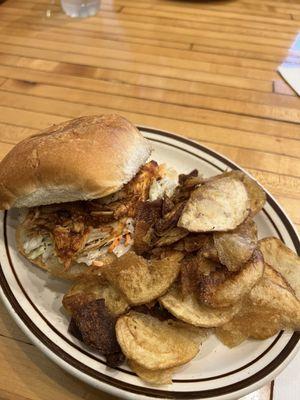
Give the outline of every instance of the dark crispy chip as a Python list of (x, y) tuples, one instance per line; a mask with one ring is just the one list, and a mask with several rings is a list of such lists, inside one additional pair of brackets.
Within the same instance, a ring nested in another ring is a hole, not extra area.
[(176, 227), (179, 218), (183, 210), (185, 203), (183, 202), (175, 205), (172, 210), (167, 213), (163, 218), (158, 220), (155, 225), (155, 232), (156, 232), (158, 236), (162, 236), (169, 230), (175, 227)]
[(188, 174), (180, 174), (178, 178), (179, 185), (180, 185), (184, 186), (186, 182), (187, 181), (192, 178), (198, 177), (198, 171), (199, 170), (195, 169)]
[(213, 235), (209, 234), (207, 236), (206, 234), (206, 239), (203, 244), (203, 246), (201, 250), (201, 255), (202, 255), (206, 258), (210, 259), (218, 263), (219, 259), (216, 247), (215, 246), (213, 238)]
[(105, 306), (105, 301), (102, 299), (98, 299), (83, 306), (74, 313), (74, 320), (82, 336), (83, 342), (90, 347), (98, 351), (103, 355), (120, 352), (120, 348), (116, 339), (115, 328), (116, 318), (108, 312)]
[(74, 318), (71, 318), (68, 329), (68, 332), (76, 338), (81, 341), (83, 341), (83, 338), (81, 333), (77, 326), (75, 321)]
[(135, 223), (134, 244), (134, 251), (140, 255), (150, 250), (151, 250), (156, 239), (153, 227), (160, 217), (161, 215), (162, 201), (163, 200), (159, 199), (151, 202), (147, 201), (139, 204)]
[(195, 255), (188, 255), (182, 260), (181, 265), (181, 276), (180, 274), (182, 292), (183, 296), (198, 291), (199, 285), (203, 278), (204, 277), (208, 277), (211, 272), (216, 270), (216, 263), (211, 260), (203, 258), (200, 254)]
[(162, 215), (163, 217), (172, 210), (174, 206), (174, 202), (167, 196), (166, 195), (163, 199), (162, 206)]
[(192, 252), (200, 250), (205, 246), (208, 240), (208, 235), (199, 233), (201, 234), (190, 234), (185, 238), (184, 239), (184, 250), (187, 252)]
[(226, 279), (230, 277), (230, 274), (228, 270), (224, 267), (222, 268), (216, 269), (216, 270), (207, 275), (201, 274), (198, 275), (198, 288), (197, 295), (200, 300), (204, 301), (211, 296), (215, 289), (217, 287), (226, 281)]
[(106, 355), (106, 362), (108, 367), (115, 368), (120, 365), (125, 361), (125, 357), (123, 353), (121, 351), (119, 352)]
[(204, 182), (204, 179), (200, 176), (198, 174), (198, 170), (194, 170), (187, 174), (183, 174), (179, 175), (179, 180), (178, 178), (179, 185), (177, 186), (171, 199), (174, 203), (176, 203), (187, 200), (189, 198), (192, 191), (196, 186)]
[(157, 318), (162, 321), (165, 320), (175, 319), (174, 316), (161, 306), (159, 302), (155, 302), (155, 303), (148, 304), (137, 306), (132, 307), (132, 310), (145, 314), (148, 314), (152, 316)]
[(224, 266), (216, 264), (216, 269), (208, 275), (203, 274), (199, 276), (198, 285), (197, 296), (200, 301), (212, 307), (220, 308), (225, 307), (229, 307), (241, 301), (250, 291), (261, 278), (264, 271), (264, 265), (262, 256), (259, 251), (255, 250), (250, 260), (242, 266), (242, 268), (238, 271), (230, 271)]
[(157, 242), (155, 244), (157, 247), (168, 246), (174, 243), (175, 243), (187, 235), (188, 235), (189, 232), (183, 228), (175, 227), (166, 232), (163, 236), (159, 238)]

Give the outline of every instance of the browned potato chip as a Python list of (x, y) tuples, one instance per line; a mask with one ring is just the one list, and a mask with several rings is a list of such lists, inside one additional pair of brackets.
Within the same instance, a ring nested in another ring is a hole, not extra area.
[(242, 265), (250, 259), (257, 245), (257, 231), (255, 223), (251, 218), (247, 218), (241, 225), (234, 230), (229, 232), (217, 232), (213, 234), (214, 243), (220, 262), (227, 267), (229, 271), (236, 271), (240, 269)]
[(104, 299), (107, 308), (113, 315), (119, 315), (125, 312), (130, 307), (123, 295), (109, 283), (104, 281), (102, 277), (93, 276), (89, 279), (83, 279), (76, 282), (63, 297), (63, 305), (68, 312), (72, 314), (83, 305), (98, 299)]
[(272, 266), (273, 268), (281, 274), (293, 289), (298, 299), (300, 300), (300, 257), (291, 250), (286, 246), (278, 239), (274, 237), (269, 237), (263, 239), (259, 241), (259, 247), (264, 257), (265, 262)]
[(197, 255), (189, 255), (184, 258), (181, 263), (181, 270), (180, 277), (181, 289), (183, 296), (185, 296), (191, 293), (195, 293), (198, 289), (199, 285), (202, 281), (204, 277), (209, 275), (213, 272), (215, 272), (219, 264), (209, 259), (204, 258), (198, 251)]
[(172, 376), (176, 368), (163, 369), (157, 370), (150, 370), (145, 368), (132, 360), (128, 360), (128, 364), (133, 371), (144, 381), (154, 385), (160, 385), (171, 384), (172, 382)]
[(233, 170), (235, 171), (230, 171), (210, 178), (210, 180), (219, 179), (223, 177), (229, 177), (233, 178), (238, 179), (244, 184), (247, 191), (250, 202), (251, 216), (255, 216), (263, 207), (266, 201), (266, 194), (260, 185), (253, 179), (243, 172), (238, 170)]
[(207, 305), (218, 308), (229, 307), (241, 301), (250, 291), (263, 275), (264, 265), (261, 253), (256, 250), (253, 254), (251, 259), (247, 262), (239, 272), (231, 273), (227, 274), (226, 271), (219, 271), (211, 272), (208, 276), (203, 275), (199, 286), (199, 290), (197, 293), (199, 299)]
[(156, 299), (166, 292), (177, 277), (180, 269), (179, 261), (181, 260), (182, 254), (178, 252), (173, 252), (173, 254), (161, 260), (147, 260), (139, 256), (132, 252), (129, 252), (120, 258), (107, 267), (103, 273), (107, 280), (120, 291), (126, 298), (130, 305), (135, 305), (144, 304)]
[(248, 195), (244, 184), (239, 180), (228, 177), (224, 177), (220, 179), (209, 181), (193, 191), (183, 211), (178, 223), (179, 226), (193, 232), (227, 231), (234, 229), (244, 221), (248, 215), (250, 206)]
[(163, 306), (165, 308), (178, 319), (195, 326), (208, 328), (220, 326), (229, 321), (239, 310), (241, 306), (240, 304), (232, 306), (233, 307), (219, 309), (208, 307), (198, 301), (194, 294), (190, 294), (184, 297), (184, 299), (178, 286), (179, 285), (173, 284), (166, 294), (160, 298), (160, 302)]
[(199, 339), (202, 330), (191, 327), (187, 324), (177, 323), (169, 320), (165, 321), (161, 321), (149, 315), (139, 313), (132, 311), (127, 314), (119, 318), (116, 325), (117, 340), (123, 352), (127, 358), (150, 370), (162, 370), (175, 367), (186, 363), (196, 356), (199, 350)]
[(189, 232), (183, 228), (175, 227), (168, 231), (161, 237), (159, 239), (155, 244), (155, 246), (159, 246), (158, 247), (170, 245), (174, 243), (187, 236)]
[(258, 339), (262, 340), (272, 336), (282, 329), (300, 329), (300, 303), (287, 285), (284, 288), (285, 282), (270, 266), (266, 265), (264, 276), (262, 280), (252, 289), (242, 308), (239, 312), (231, 321), (216, 329), (216, 334), (223, 343), (230, 347), (236, 346), (244, 340), (248, 338)]

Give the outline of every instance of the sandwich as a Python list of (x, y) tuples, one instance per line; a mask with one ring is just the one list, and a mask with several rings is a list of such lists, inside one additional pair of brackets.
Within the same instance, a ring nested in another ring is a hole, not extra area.
[(149, 159), (151, 151), (150, 142), (144, 138), (137, 128), (124, 118), (116, 115), (79, 117), (49, 128), (17, 144), (0, 163), (0, 209), (5, 210), (19, 207), (21, 219), (16, 231), (16, 238), (19, 251), (30, 262), (56, 276), (68, 279), (76, 279), (86, 273), (87, 269), (99, 267), (112, 257), (119, 257), (131, 248), (133, 240), (134, 220), (139, 203), (148, 200), (149, 196), (162, 196), (172, 185), (166, 176), (166, 168)]

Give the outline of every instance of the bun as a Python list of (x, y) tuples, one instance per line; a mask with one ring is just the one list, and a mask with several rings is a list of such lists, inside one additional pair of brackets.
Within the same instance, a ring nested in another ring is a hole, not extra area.
[(151, 152), (150, 144), (141, 134), (136, 127), (124, 118), (116, 115), (102, 115), (77, 118), (46, 129), (39, 134), (26, 139), (16, 145), (6, 156), (0, 164), (0, 209), (8, 209), (14, 207), (30, 207), (48, 204), (93, 199), (103, 197), (117, 191), (126, 183), (132, 179), (149, 157)]

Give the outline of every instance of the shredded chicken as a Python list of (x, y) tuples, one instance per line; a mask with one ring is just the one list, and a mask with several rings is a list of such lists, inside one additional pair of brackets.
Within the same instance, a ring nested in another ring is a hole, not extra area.
[(155, 161), (151, 161), (142, 167), (136, 176), (117, 193), (107, 198), (83, 202), (83, 201), (36, 207), (30, 210), (24, 223), (30, 228), (33, 237), (46, 235), (52, 238), (56, 254), (67, 270), (74, 259), (83, 260), (89, 265), (99, 256), (106, 252), (118, 254), (124, 254), (132, 246), (133, 225), (131, 220), (136, 214), (138, 205), (148, 199), (151, 184), (157, 179), (161, 178), (162, 171)]

